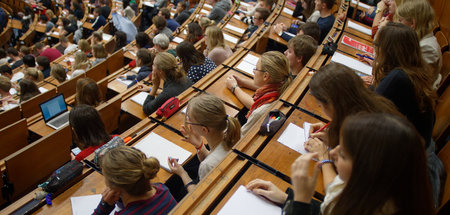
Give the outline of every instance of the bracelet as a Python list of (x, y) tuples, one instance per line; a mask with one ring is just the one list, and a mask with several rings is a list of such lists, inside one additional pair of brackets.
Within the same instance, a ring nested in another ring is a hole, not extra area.
[(197, 148), (195, 149), (198, 151), (200, 151), (204, 144), (202, 139), (201, 145)]
[(334, 161), (326, 159), (325, 160), (321, 160), (319, 166), (320, 164), (320, 167), (325, 164), (327, 163), (331, 163), (330, 164), (334, 163)]
[(197, 183), (193, 181), (191, 181), (185, 185), (184, 188), (187, 190), (188, 187), (192, 185), (195, 185)]
[(231, 88), (231, 92), (234, 94), (236, 88), (239, 87), (237, 84)]

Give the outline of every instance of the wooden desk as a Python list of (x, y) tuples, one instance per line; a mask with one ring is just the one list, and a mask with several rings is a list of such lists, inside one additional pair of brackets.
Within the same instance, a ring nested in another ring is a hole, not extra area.
[(370, 42), (373, 42), (373, 37), (372, 39), (371, 35), (368, 35), (356, 30), (349, 27), (348, 26), (348, 22), (350, 21), (355, 23), (366, 29), (371, 31), (372, 28), (371, 27), (358, 22), (349, 18), (347, 18), (347, 19), (344, 31), (351, 34), (363, 39)]
[(283, 45), (287, 46), (287, 44), (288, 42), (284, 40), (284, 39), (274, 32), (273, 27), (274, 26), (277, 24), (282, 23), (289, 28), (291, 25), (293, 19), (292, 17), (288, 17), (286, 16), (287, 14), (282, 13), (274, 22), (270, 28), (269, 38)]

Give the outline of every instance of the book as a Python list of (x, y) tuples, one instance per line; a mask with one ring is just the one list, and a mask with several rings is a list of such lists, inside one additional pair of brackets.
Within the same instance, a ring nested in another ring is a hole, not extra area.
[(353, 48), (364, 52), (369, 54), (373, 54), (374, 53), (374, 49), (373, 47), (362, 43), (357, 40), (354, 39), (349, 37), (346, 35), (344, 35), (341, 41), (341, 43), (348, 46)]

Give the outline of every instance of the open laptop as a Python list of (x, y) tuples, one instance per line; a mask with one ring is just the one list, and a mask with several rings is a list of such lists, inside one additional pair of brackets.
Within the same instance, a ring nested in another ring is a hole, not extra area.
[(54, 129), (58, 129), (69, 123), (69, 112), (63, 94), (60, 94), (40, 104), (41, 113), (42, 113), (45, 123), (50, 127)]

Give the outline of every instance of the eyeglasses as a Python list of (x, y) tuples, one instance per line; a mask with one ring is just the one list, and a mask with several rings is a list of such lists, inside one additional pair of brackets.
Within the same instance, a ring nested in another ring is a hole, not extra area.
[(264, 72), (266, 71), (260, 70), (259, 70), (255, 67), (253, 70), (253, 72), (257, 71)]
[(206, 126), (200, 123), (198, 123), (190, 122), (189, 119), (188, 115), (186, 113), (185, 118), (185, 122), (184, 122), (186, 126), (187, 124), (194, 125), (205, 126), (206, 128)]

